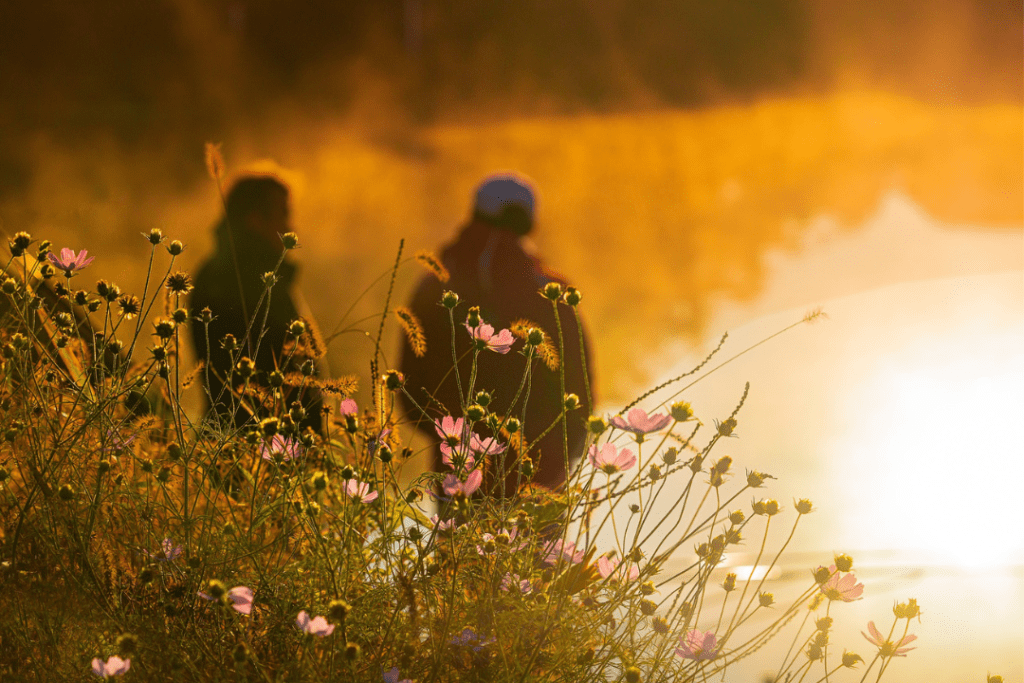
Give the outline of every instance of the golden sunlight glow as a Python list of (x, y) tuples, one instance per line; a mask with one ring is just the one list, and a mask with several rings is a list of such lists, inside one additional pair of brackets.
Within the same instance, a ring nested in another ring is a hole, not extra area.
[(1024, 408), (1024, 345), (1019, 327), (988, 340), (981, 350), (954, 336), (935, 340), (912, 361), (898, 360), (868, 381), (849, 403), (864, 441), (856, 446), (860, 461), (847, 463), (851, 479), (847, 487), (870, 497), (860, 508), (866, 515), (848, 521), (870, 535), (876, 548), (919, 549), (930, 552), (939, 563), (966, 567), (998, 566), (1020, 561), (1024, 547), (1017, 525), (1021, 484), (1024, 480), (1024, 439), (1019, 428)]

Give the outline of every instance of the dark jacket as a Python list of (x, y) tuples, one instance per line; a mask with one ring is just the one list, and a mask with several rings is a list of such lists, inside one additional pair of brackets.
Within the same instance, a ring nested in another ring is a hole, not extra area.
[[(231, 356), (221, 343), (226, 334), (233, 335), (242, 349), (241, 354), (254, 360), (258, 372), (268, 374), (279, 368), (283, 373), (296, 372), (306, 356), (297, 353), (285, 367), (282, 351), (288, 338), (288, 326), (300, 316), (291, 291), (297, 275), (297, 266), (286, 259), (277, 270), (277, 281), (270, 295), (268, 310), (266, 297), (257, 310), (257, 305), (265, 291), (263, 274), (274, 270), (281, 255), (281, 246), (275, 247), (259, 236), (235, 233), (235, 248), (241, 276), (241, 295), (229, 238), (227, 222), (222, 220), (216, 229), (216, 249), (212, 257), (201, 266), (195, 278), (191, 301), (192, 314), (197, 315), (207, 306), (215, 317), (208, 327), (208, 335), (201, 322), (193, 322), (191, 326), (193, 344), (199, 361), (209, 361), (209, 383), (207, 400), (213, 399), (214, 410), (223, 418), (232, 418), (234, 426), (242, 426), (251, 418), (251, 412), (240, 408), (232, 412), (229, 392), (225, 390), (225, 380), (231, 373)], [(305, 389), (300, 397), (295, 391), (285, 396), (287, 402), (301, 400), (306, 410), (306, 417), (302, 424), (319, 431), (322, 421), (320, 393), (314, 389)], [(259, 375), (255, 382), (266, 387), (266, 375)], [(207, 371), (201, 371), (198, 376), (205, 382)], [(255, 320), (247, 337), (246, 332), (255, 314)]]
[[(476, 220), (465, 227), (456, 240), (445, 248), (440, 258), (452, 277), (445, 285), (428, 275), (417, 286), (410, 307), (424, 327), (427, 344), (427, 355), (417, 359), (407, 341), (403, 346), (400, 365), (411, 394), (425, 408), (424, 388), (453, 416), (461, 416), (461, 408), (452, 365), (452, 340), (448, 310), (439, 305), (444, 290), (457, 292), (462, 302), (455, 310), (455, 343), (461, 381), (467, 386), (471, 370), (470, 337), (463, 325), (469, 306), (480, 306), (482, 320), (499, 331), (518, 319), (527, 319), (544, 330), (557, 350), (558, 336), (552, 304), (538, 293), (549, 282), (565, 283), (559, 276), (545, 269), (537, 258), (527, 252), (520, 236)], [(578, 396), (581, 407), (567, 416), (570, 469), (581, 457), (586, 435), (586, 420), (593, 407), (588, 403), (580, 354), (580, 333), (586, 349), (587, 373), (593, 386), (592, 361), (586, 334), (578, 328), (572, 309), (562, 302), (558, 306), (564, 341), (565, 390)], [(487, 389), (494, 397), (489, 409), (500, 416), (506, 413), (524, 375), (523, 342), (519, 341), (506, 356), (483, 350), (479, 356), (476, 389)], [(533, 441), (558, 417), (563, 403), (558, 372), (534, 361), (524, 432), (528, 443)], [(530, 454), (534, 467), (534, 482), (554, 489), (566, 480), (562, 428), (557, 426), (539, 444), (538, 449)], [(436, 439), (433, 424), (407, 404), (407, 416), (425, 433)], [(506, 460), (506, 491), (511, 491), (518, 477), (514, 460)], [(443, 471), (439, 453), (435, 449), (433, 470)], [(521, 399), (513, 414), (521, 418)], [(441, 417), (435, 405), (434, 417)], [(494, 482), (493, 471), (487, 478)], [(483, 437), (486, 430), (477, 427)]]

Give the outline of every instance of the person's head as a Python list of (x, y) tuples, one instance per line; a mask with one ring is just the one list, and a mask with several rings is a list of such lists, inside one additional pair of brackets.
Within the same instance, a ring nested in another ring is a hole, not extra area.
[(278, 178), (267, 175), (248, 175), (240, 178), (232, 186), (226, 197), (227, 216), (233, 231), (237, 234), (259, 235), (264, 240), (275, 245), (280, 245), (279, 235), (291, 231), (290, 218), (289, 193), (288, 187)]
[(525, 177), (510, 172), (490, 175), (481, 182), (476, 191), (472, 219), (476, 221), (507, 230), (518, 235), (527, 235), (533, 228), (536, 201), (532, 183)]

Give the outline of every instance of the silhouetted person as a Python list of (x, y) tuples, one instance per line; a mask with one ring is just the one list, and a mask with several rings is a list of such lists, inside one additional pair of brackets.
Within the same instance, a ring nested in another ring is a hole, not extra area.
[[(209, 324), (209, 348), (203, 324), (196, 321), (190, 326), (198, 360), (209, 360), (208, 372), (200, 370), (199, 377), (204, 381), (209, 374), (208, 394), (214, 401), (212, 408), (230, 427), (243, 425), (253, 417), (253, 412), (241, 407), (225, 387), (225, 380), (232, 377), (231, 353), (224, 346), (225, 335), (232, 335), (239, 349), (235, 357), (247, 357), (254, 361), (256, 372), (255, 383), (267, 388), (270, 374), (278, 369), (283, 375), (300, 372), (301, 364), (310, 357), (301, 352), (289, 355), (285, 344), (295, 345), (295, 338), (289, 332), (289, 326), (301, 316), (291, 290), (297, 274), (297, 266), (286, 258), (277, 270), (277, 280), (269, 297), (269, 311), (265, 295), (264, 274), (274, 270), (284, 250), (281, 236), (290, 231), (289, 189), (281, 180), (271, 176), (245, 176), (235, 182), (226, 196), (226, 215), (215, 227), (216, 248), (214, 254), (199, 268), (191, 298), (193, 316), (208, 307), (215, 318)], [(320, 392), (314, 388), (305, 388), (301, 394), (285, 385), (285, 410), (295, 401), (301, 401), (306, 413), (299, 426), (319, 431), (322, 421)], [(255, 399), (246, 396), (246, 404), (255, 405)], [(256, 418), (266, 417), (262, 411), (256, 411)], [(232, 381), (236, 387), (241, 384), (237, 376)]]
[[(532, 253), (525, 237), (534, 228), (535, 195), (527, 180), (514, 174), (497, 174), (486, 178), (477, 189), (472, 217), (453, 243), (446, 246), (440, 256), (452, 279), (444, 284), (428, 275), (417, 285), (410, 307), (424, 328), (428, 351), (421, 359), (415, 356), (407, 340), (402, 350), (400, 369), (405, 376), (407, 389), (421, 406), (434, 405), (434, 418), (441, 417), (436, 406), (425, 399), (424, 389), (455, 418), (462, 413), (453, 367), (449, 311), (440, 304), (444, 290), (454, 291), (462, 301), (455, 310), (455, 345), (460, 358), (459, 375), (464, 385), (469, 384), (472, 358), (469, 334), (463, 324), (470, 306), (479, 306), (482, 320), (497, 330), (508, 328), (513, 321), (527, 319), (545, 331), (557, 350), (558, 336), (551, 302), (538, 293), (547, 283), (557, 282), (564, 286), (563, 278), (545, 269)], [(572, 468), (581, 455), (586, 437), (586, 420), (593, 407), (588, 402), (580, 356), (580, 334), (573, 312), (565, 302), (558, 305), (564, 340), (565, 391), (579, 396), (580, 407), (567, 415), (570, 460)], [(487, 409), (498, 415), (505, 414), (519, 386), (525, 369), (524, 357), (515, 352), (524, 346), (520, 340), (506, 356), (486, 350), (479, 352), (478, 376), (474, 390), (487, 389), (494, 397)], [(559, 415), (563, 401), (558, 372), (535, 360), (525, 420), (526, 443), (532, 443)], [(562, 429), (559, 424), (539, 444), (540, 457), (531, 451), (534, 466), (533, 482), (551, 488), (561, 485), (566, 479)], [(413, 407), (406, 404), (407, 417), (432, 439), (440, 440), (433, 424)], [(517, 464), (510, 453), (506, 460), (505, 492), (511, 494), (518, 482)], [(435, 448), (432, 467), (436, 471), (449, 471)], [(492, 480), (492, 494), (500, 492), (492, 470), (484, 481)], [(593, 385), (589, 344), (586, 355), (588, 374)], [(521, 417), (522, 396), (512, 414)], [(476, 426), (482, 437), (491, 436), (482, 425)]]

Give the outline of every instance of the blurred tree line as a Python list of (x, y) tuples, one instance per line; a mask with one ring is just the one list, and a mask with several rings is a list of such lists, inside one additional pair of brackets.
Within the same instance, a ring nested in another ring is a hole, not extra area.
[(60, 145), (101, 133), (130, 146), (195, 132), (202, 138), (232, 127), (260, 124), (273, 103), (296, 102), (312, 117), (343, 113), (368, 87), (386, 89), (388, 102), (412, 120), (628, 110), (744, 101), (772, 94), (806, 94), (849, 85), (885, 88), (948, 101), (1021, 99), (1021, 0), (467, 0), (308, 0), (300, 3), (277, 0), (93, 0), (86, 3), (34, 0), (0, 4), (0, 123), (9, 134), (0, 147), (0, 180), (9, 192), (26, 180), (29, 161), (18, 138), (41, 130)]

